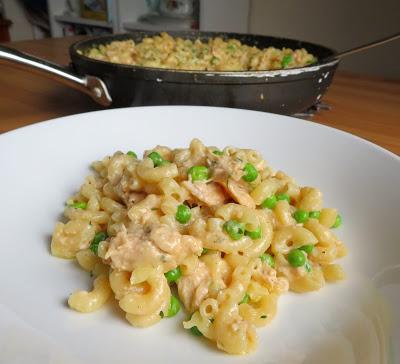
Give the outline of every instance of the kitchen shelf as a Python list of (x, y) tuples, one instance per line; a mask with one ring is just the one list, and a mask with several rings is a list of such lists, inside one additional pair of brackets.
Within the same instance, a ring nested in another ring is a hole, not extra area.
[(76, 24), (91, 26), (105, 28), (111, 29), (113, 28), (113, 24), (109, 22), (91, 19), (82, 18), (80, 17), (76, 17), (64, 15), (59, 16), (61, 15), (53, 17), (58, 21), (58, 22)]
[[(184, 24), (161, 24), (147, 24), (140, 20), (146, 15), (149, 16), (149, 8), (146, 0), (107, 0), (107, 4), (110, 4), (112, 21), (102, 21), (82, 18), (77, 14), (75, 17), (67, 12), (71, 10), (66, 4), (67, 0), (47, 0), (51, 34), (52, 37), (61, 37), (74, 34), (75, 29), (66, 25), (74, 24), (93, 29), (84, 29), (89, 33), (97, 34), (105, 33), (120, 33), (132, 29), (152, 29), (157, 31), (187, 28)], [(248, 14), (250, 7), (250, 0), (220, 0), (216, 1), (200, 0), (199, 26), (200, 30), (233, 31), (233, 32), (244, 33), (248, 32)], [(69, 3), (78, 3), (78, 0), (74, 0)], [(229, 9), (229, 17), (225, 15)]]
[(123, 28), (127, 31), (141, 30), (148, 31), (163, 31), (184, 30), (190, 30), (192, 29), (188, 26), (183, 25), (179, 24), (153, 24), (146, 22), (136, 21), (138, 22), (124, 22), (123, 24)]

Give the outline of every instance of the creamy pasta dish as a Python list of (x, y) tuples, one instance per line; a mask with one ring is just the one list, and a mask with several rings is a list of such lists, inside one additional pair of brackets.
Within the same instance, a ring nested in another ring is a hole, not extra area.
[(56, 223), (51, 242), (51, 253), (58, 257), (76, 259), (80, 266), (94, 277), (92, 291), (77, 291), (68, 298), (69, 308), (85, 313), (97, 310), (109, 300), (116, 300), (129, 323), (138, 328), (148, 327), (172, 317), (182, 310), (188, 315), (182, 326), (190, 333), (214, 342), (219, 349), (231, 354), (244, 354), (254, 351), (257, 345), (256, 328), (267, 325), (276, 315), (279, 296), (289, 291), (300, 293), (320, 290), (326, 283), (345, 279), (344, 271), (335, 261), (346, 255), (347, 249), (332, 231), (341, 225), (341, 216), (335, 208), (323, 207), (322, 192), (316, 188), (299, 186), (293, 178), (280, 171), (273, 171), (259, 153), (253, 150), (228, 147), (222, 150), (204, 145), (201, 141), (193, 139), (188, 148), (173, 149), (160, 145), (144, 153), (142, 160), (133, 151), (119, 152), (93, 163), (94, 174), (87, 177), (77, 193), (68, 200), (64, 213), (67, 223)]
[(261, 49), (243, 44), (238, 39), (229, 39), (225, 40), (219, 37), (211, 38), (205, 43), (199, 39), (193, 41), (189, 39), (174, 38), (165, 32), (157, 36), (144, 38), (141, 42), (135, 43), (132, 39), (112, 42), (94, 47), (84, 52), (87, 57), (108, 62), (156, 68), (163, 68), (183, 70), (214, 71), (242, 71), (273, 70), (298, 67), (303, 67), (312, 63), (316, 62), (316, 58), (304, 48), (293, 50), (289, 48), (278, 49), (273, 47)]

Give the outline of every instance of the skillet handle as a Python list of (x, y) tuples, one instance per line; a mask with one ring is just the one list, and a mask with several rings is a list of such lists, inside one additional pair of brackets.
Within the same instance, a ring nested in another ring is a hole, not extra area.
[(0, 63), (11, 63), (22, 69), (30, 71), (35, 71), (46, 76), (87, 94), (92, 97), (95, 101), (103, 106), (110, 106), (112, 102), (112, 99), (105, 83), (99, 78), (94, 76), (86, 75), (82, 77), (61, 66), (24, 53), (11, 48), (0, 45)]

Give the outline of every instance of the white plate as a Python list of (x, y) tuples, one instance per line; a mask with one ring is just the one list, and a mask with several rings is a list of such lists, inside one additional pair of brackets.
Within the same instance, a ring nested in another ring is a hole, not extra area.
[[(233, 109), (190, 107), (150, 107), (113, 110), (76, 115), (20, 129), (0, 136), (0, 260), (0, 363), (148, 363), (152, 362), (185, 363), (383, 363), (400, 361), (400, 352), (389, 341), (400, 343), (399, 310), (390, 313), (389, 306), (400, 307), (400, 218), (400, 160), (395, 155), (357, 137), (317, 124), (283, 116)], [(67, 308), (66, 299), (74, 289), (89, 287), (89, 277), (72, 262), (54, 258), (49, 253), (49, 239), (55, 223), (62, 212), (66, 198), (76, 191), (89, 171), (89, 163), (117, 150), (140, 152), (157, 144), (172, 146), (186, 146), (192, 137), (198, 137), (207, 144), (220, 146), (231, 145), (258, 149), (275, 169), (281, 169), (296, 177), (300, 184), (319, 187), (324, 192), (325, 205), (339, 208), (345, 222), (338, 233), (349, 248), (351, 254), (342, 261), (349, 278), (344, 283), (330, 284), (319, 292), (304, 295), (288, 294), (281, 298), (277, 317), (270, 326), (258, 330), (260, 338), (257, 352), (245, 357), (233, 357), (216, 350), (204, 340), (190, 335), (180, 327), (184, 314), (147, 329), (136, 329), (128, 325), (114, 304), (94, 314), (79, 314)]]

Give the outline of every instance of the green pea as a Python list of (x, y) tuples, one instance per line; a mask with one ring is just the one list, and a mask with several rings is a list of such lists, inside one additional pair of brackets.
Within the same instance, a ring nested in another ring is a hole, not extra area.
[(196, 181), (207, 180), (209, 177), (209, 172), (207, 167), (203, 166), (191, 166), (193, 167), (189, 168), (188, 173), (190, 175), (193, 182)]
[(243, 298), (239, 303), (239, 305), (242, 304), (247, 304), (250, 300), (250, 296), (246, 293)]
[(151, 159), (153, 161), (154, 167), (157, 167), (162, 165), (166, 163), (166, 162), (162, 156), (157, 152), (153, 151), (155, 152), (151, 152), (147, 157)]
[(178, 222), (182, 224), (186, 224), (191, 218), (191, 212), (190, 208), (187, 205), (181, 204), (177, 207), (177, 209), (175, 217)]
[(294, 212), (293, 216), (298, 223), (303, 223), (307, 221), (309, 217), (309, 213), (308, 212), (304, 210), (299, 209)]
[(312, 244), (306, 244), (308, 245), (304, 245), (299, 248), (301, 250), (307, 253), (308, 254), (309, 254), (313, 251), (314, 245)]
[(220, 59), (217, 57), (213, 56), (211, 60), (211, 64), (216, 65), (220, 62)]
[(246, 163), (246, 164), (243, 170), (244, 172), (244, 174), (242, 178), (247, 182), (253, 182), (258, 176), (258, 172), (256, 168), (250, 163)]
[(176, 315), (180, 310), (181, 307), (180, 306), (179, 300), (173, 295), (171, 295), (170, 304), (167, 315), (165, 316), (170, 317), (172, 317)]
[(278, 201), (286, 200), (290, 205), (291, 198), (290, 200), (290, 196), (284, 193), (282, 194), (277, 194), (276, 197)]
[(176, 281), (180, 278), (182, 274), (179, 266), (165, 273), (164, 274), (168, 282), (168, 283), (172, 283)]
[(209, 250), (210, 249), (204, 248), (203, 249), (201, 255), (207, 254)]
[(332, 228), (339, 228), (337, 227), (341, 226), (342, 222), (342, 218), (340, 214), (339, 213), (336, 217), (335, 223), (333, 224)]
[(213, 153), (214, 155), (221, 156), (223, 155), (223, 152), (219, 150), (214, 150)]
[(136, 153), (132, 151), (128, 151), (126, 154), (136, 159), (137, 159), (137, 154)]
[(203, 336), (203, 335), (197, 327), (198, 326), (194, 326), (190, 328), (191, 333), (195, 336), (199, 336), (197, 337)]
[(303, 266), (306, 262), (306, 257), (304, 253), (300, 250), (298, 249), (294, 249), (290, 251), (288, 255), (288, 261), (291, 266), (295, 267), (299, 267)]
[(228, 233), (232, 240), (238, 240), (242, 238), (244, 234), (245, 229), (243, 224), (235, 220), (230, 220), (226, 222), (225, 222), (223, 226), (224, 230)]
[(250, 237), (251, 239), (255, 240), (261, 238), (261, 227), (259, 226), (256, 230), (252, 231), (248, 231), (248, 230), (245, 231), (245, 235)]
[(304, 266), (305, 266), (306, 271), (310, 273), (312, 271), (312, 267), (310, 263), (307, 261)]
[(98, 253), (98, 247), (100, 242), (105, 241), (108, 237), (107, 233), (105, 232), (99, 232), (95, 234), (95, 236), (90, 245), (90, 249), (96, 256)]
[(83, 210), (87, 208), (87, 203), (85, 202), (75, 202), (66, 206), (78, 209), (83, 209)]
[(319, 219), (320, 217), (320, 211), (311, 211), (309, 214), (309, 218)]
[(287, 68), (290, 63), (292, 62), (293, 58), (292, 54), (288, 54), (284, 56), (281, 63), (281, 67), (283, 68)]
[(274, 194), (273, 196), (266, 198), (261, 204), (262, 207), (265, 208), (274, 209), (275, 205), (276, 207), (277, 199), (277, 198)]
[(267, 262), (268, 265), (272, 268), (276, 267), (275, 266), (275, 262), (274, 259), (271, 255), (267, 253), (263, 253), (260, 257), (261, 261), (263, 262)]

